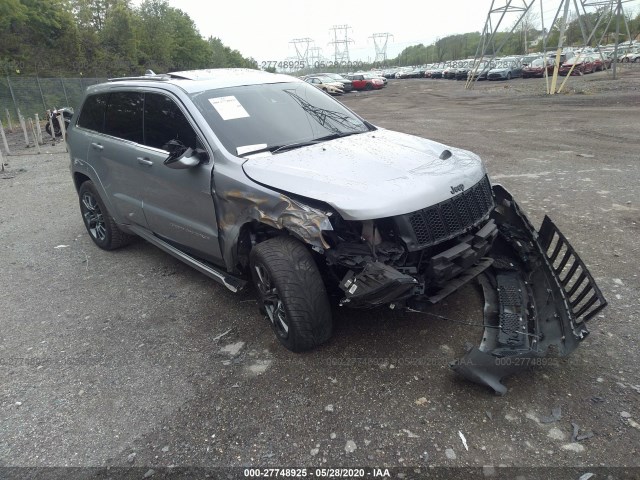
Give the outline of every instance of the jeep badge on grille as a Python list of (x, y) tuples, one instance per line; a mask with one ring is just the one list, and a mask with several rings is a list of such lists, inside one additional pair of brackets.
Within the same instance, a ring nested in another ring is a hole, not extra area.
[(464, 189), (464, 184), (460, 184), (456, 186), (451, 186), (451, 194), (454, 194), (458, 192), (462, 192)]

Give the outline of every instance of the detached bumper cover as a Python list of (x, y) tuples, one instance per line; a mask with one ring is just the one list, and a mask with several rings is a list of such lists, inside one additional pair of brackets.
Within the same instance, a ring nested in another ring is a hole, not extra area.
[(466, 355), (450, 364), (454, 370), (469, 380), (491, 387), (497, 394), (505, 394), (507, 389), (501, 382), (504, 377), (532, 366), (543, 364), (540, 360), (553, 348), (560, 357), (570, 354), (588, 334), (587, 322), (608, 304), (587, 268), (573, 248), (551, 220), (545, 216), (539, 232), (535, 230), (509, 193), (502, 186), (494, 185), (493, 190), (497, 206), (492, 216), (498, 226), (500, 233), (494, 244), (490, 255), (494, 260), (492, 267), (478, 277), (485, 296), (484, 317), (485, 330), (480, 346), (472, 348)]

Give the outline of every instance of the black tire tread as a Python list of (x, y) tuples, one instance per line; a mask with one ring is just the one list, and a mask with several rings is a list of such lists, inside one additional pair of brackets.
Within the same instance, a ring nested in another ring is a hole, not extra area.
[(307, 248), (300, 242), (289, 236), (278, 236), (265, 241), (255, 246), (251, 252), (252, 268), (256, 261), (261, 261), (268, 270), (284, 304), (289, 326), (289, 339), (280, 341), (289, 349), (295, 352), (309, 350), (325, 342), (330, 338), (332, 331), (331, 309), (325, 287), (317, 266)]

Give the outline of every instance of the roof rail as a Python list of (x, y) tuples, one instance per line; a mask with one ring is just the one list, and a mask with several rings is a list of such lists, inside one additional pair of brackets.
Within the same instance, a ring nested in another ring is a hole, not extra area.
[(129, 80), (154, 81), (166, 81), (172, 78), (170, 75), (164, 74), (158, 74), (154, 75), (135, 76), (127, 77), (123, 77), (109, 78), (108, 81), (110, 82), (125, 81)]

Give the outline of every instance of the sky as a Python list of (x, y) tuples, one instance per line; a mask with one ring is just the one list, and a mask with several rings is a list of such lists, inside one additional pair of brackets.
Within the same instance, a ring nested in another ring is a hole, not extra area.
[[(427, 45), (444, 36), (475, 31), (482, 31), (491, 5), (491, 0), (424, 0), (420, 2), (409, 0), (362, 1), (242, 0), (235, 1), (169, 0), (170, 5), (187, 13), (194, 21), (202, 36), (207, 37), (212, 36), (220, 38), (225, 45), (240, 51), (243, 56), (252, 57), (259, 62), (292, 60), (296, 58), (296, 50), (292, 40), (309, 38), (313, 40), (312, 46), (319, 47), (323, 56), (332, 60), (334, 53), (334, 34), (330, 29), (336, 25), (348, 25), (349, 51), (351, 60), (373, 61), (375, 57), (375, 45), (371, 36), (375, 33), (391, 33), (387, 43), (387, 57), (392, 58), (398, 55), (405, 47), (421, 43)], [(552, 21), (557, 11), (560, 0), (542, 0), (542, 9), (545, 25)], [(517, 13), (508, 13), (503, 20), (499, 30), (508, 29), (518, 18)], [(622, 3), (626, 12), (640, 12), (640, 0), (632, 0)], [(540, 0), (535, 0), (532, 8), (540, 16)], [(507, 0), (495, 0), (494, 8), (505, 5)], [(522, 6), (525, 0), (513, 0), (512, 5)], [(307, 42), (298, 45), (302, 51)], [(496, 23), (499, 17), (494, 14), (492, 17)], [(340, 40), (345, 37), (342, 29)]]

